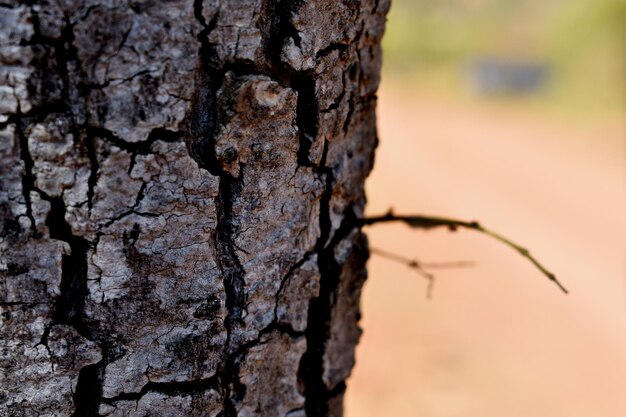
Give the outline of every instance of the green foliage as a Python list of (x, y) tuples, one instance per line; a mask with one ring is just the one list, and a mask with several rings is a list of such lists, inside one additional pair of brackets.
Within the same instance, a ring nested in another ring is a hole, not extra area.
[(626, 90), (626, 60), (624, 44), (626, 40), (626, 0), (394, 0), (390, 11), (388, 29), (383, 43), (385, 63), (384, 70), (387, 74), (407, 76), (427, 81), (445, 78), (445, 82), (458, 81), (468, 59), (484, 56), (498, 57), (508, 59), (537, 60), (547, 63), (553, 70), (553, 87), (550, 98), (569, 103), (573, 101), (586, 107), (616, 105), (624, 98), (620, 95)]

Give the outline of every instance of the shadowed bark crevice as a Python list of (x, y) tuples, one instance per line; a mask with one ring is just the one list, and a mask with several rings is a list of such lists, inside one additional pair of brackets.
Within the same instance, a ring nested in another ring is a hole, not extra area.
[(216, 201), (218, 220), (215, 236), (215, 246), (217, 253), (218, 265), (222, 274), (226, 298), (227, 315), (223, 321), (227, 332), (226, 351), (226, 358), (219, 373), (224, 395), (224, 402), (223, 417), (236, 416), (235, 404), (245, 395), (245, 387), (239, 382), (238, 377), (239, 372), (236, 351), (240, 348), (241, 342), (236, 337), (237, 331), (243, 327), (242, 316), (246, 305), (245, 282), (245, 272), (238, 258), (233, 240), (235, 229), (233, 214), (233, 203), (241, 191), (243, 177), (233, 179), (226, 175), (220, 177), (220, 193)]
[(88, 157), (90, 164), (90, 174), (88, 179), (88, 183), (87, 198), (88, 209), (91, 210), (93, 206), (93, 201), (95, 190), (96, 185), (99, 177), (99, 170), (100, 166), (96, 149), (94, 136), (88, 135), (85, 140), (85, 145)]
[(197, 37), (200, 46), (198, 51), (199, 57), (199, 66), (195, 75), (195, 84), (194, 95), (192, 99), (192, 105), (186, 121), (187, 131), (187, 143), (191, 156), (195, 159), (199, 166), (209, 171), (212, 175), (219, 176), (224, 173), (215, 151), (215, 137), (218, 127), (217, 91), (221, 87), (225, 75), (225, 71), (216, 66), (214, 46), (209, 41), (208, 37), (215, 28), (219, 17), (219, 10), (217, 10), (208, 23), (203, 15), (203, 0), (194, 0), (194, 16), (203, 28)]
[(163, 127), (153, 128), (145, 139), (137, 142), (130, 142), (118, 136), (113, 132), (101, 126), (96, 126), (87, 124), (84, 128), (87, 139), (86, 144), (89, 158), (91, 162), (91, 175), (89, 180), (90, 187), (94, 188), (89, 188), (92, 198), (94, 189), (97, 181), (99, 164), (97, 159), (97, 155), (93, 154), (92, 160), (92, 148), (95, 153), (95, 138), (103, 139), (115, 146), (131, 154), (130, 163), (127, 172), (131, 173), (136, 163), (136, 159), (138, 155), (147, 155), (153, 152), (151, 149), (154, 143), (158, 141), (169, 143), (178, 142), (184, 136), (184, 132), (174, 131)]
[(285, 275), (281, 278), (281, 282), (277, 292), (275, 296), (274, 317), (273, 322), (281, 324), (278, 317), (279, 299), (284, 289), (286, 283), (289, 278), (313, 256), (317, 252), (306, 252), (302, 258), (292, 265)]
[(300, 145), (297, 155), (299, 166), (305, 166), (312, 167), (313, 165), (310, 160), (310, 149), (314, 140), (318, 137), (318, 104), (315, 92), (315, 79), (312, 72), (300, 72), (294, 74), (291, 78), (291, 86), (298, 94), (296, 121), (299, 129), (300, 141)]
[(212, 377), (207, 379), (182, 381), (162, 382), (149, 382), (143, 386), (139, 392), (127, 393), (123, 393), (111, 398), (102, 398), (103, 403), (112, 405), (120, 401), (136, 401), (140, 399), (148, 393), (153, 392), (161, 393), (169, 396), (173, 396), (198, 393), (210, 390), (219, 391), (219, 377)]
[(330, 203), (334, 180), (331, 169), (327, 169), (326, 189), (320, 202), (320, 227), (321, 233), (316, 246), (320, 276), (320, 292), (318, 297), (312, 299), (309, 305), (308, 320), (306, 333), (307, 345), (307, 350), (301, 360), (299, 371), (299, 378), (302, 382), (306, 399), (305, 406), (307, 417), (327, 416), (329, 412), (328, 406), (329, 400), (337, 395), (333, 391), (329, 391), (323, 379), (324, 367), (324, 354), (330, 335), (330, 324), (333, 306), (340, 280), (341, 267), (335, 256), (335, 250), (338, 244), (350, 234), (356, 228), (356, 218), (351, 208), (347, 209), (342, 222), (331, 239), (330, 234), (332, 225), (330, 219)]
[(22, 184), (22, 193), (26, 207), (26, 216), (29, 220), (31, 225), (31, 232), (34, 236), (36, 235), (35, 222), (32, 211), (32, 202), (30, 193), (35, 189), (35, 178), (33, 172), (34, 162), (31, 155), (28, 144), (28, 140), (25, 134), (23, 123), (21, 119), (19, 109), (18, 110), (15, 127), (20, 149), (20, 157), (24, 166), (21, 178)]
[[(88, 292), (87, 287), (87, 253), (89, 249), (89, 242), (83, 238), (72, 234), (71, 226), (67, 222), (65, 218), (66, 210), (65, 204), (61, 197), (49, 198), (50, 208), (46, 221), (49, 230), (50, 238), (69, 243), (70, 253), (62, 255), (62, 274), (60, 288), (61, 295), (57, 301), (53, 319), (56, 324), (68, 324), (81, 327), (83, 317), (85, 298)], [(83, 330), (83, 336), (93, 341), (93, 335)]]
[(50, 203), (50, 208), (46, 220), (50, 238), (65, 242), (69, 245), (70, 253), (61, 255), (61, 282), (59, 288), (60, 294), (57, 300), (51, 323), (46, 328), (40, 342), (51, 353), (48, 343), (50, 332), (54, 326), (64, 324), (70, 325), (82, 336), (88, 340), (97, 342), (100, 348), (103, 359), (96, 363), (84, 366), (80, 369), (76, 386), (73, 396), (74, 402), (74, 412), (72, 417), (87, 417), (96, 416), (102, 394), (102, 382), (103, 372), (109, 355), (107, 345), (98, 329), (98, 323), (93, 323), (85, 319), (84, 311), (85, 307), (85, 300), (89, 292), (87, 286), (87, 258), (91, 243), (80, 236), (73, 235), (70, 224), (65, 220), (66, 210), (62, 197), (50, 197), (39, 191), (40, 196)]
[[(104, 369), (107, 360), (103, 359), (95, 364), (86, 365), (80, 369), (75, 391), (73, 395), (75, 409), (72, 417), (90, 417), (99, 416), (98, 412), (102, 398), (102, 381)], [(103, 348), (103, 357), (106, 352)]]

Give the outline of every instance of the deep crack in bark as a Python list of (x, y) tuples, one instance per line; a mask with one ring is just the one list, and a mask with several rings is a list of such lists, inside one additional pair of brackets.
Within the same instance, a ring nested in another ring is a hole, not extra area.
[(26, 215), (30, 222), (31, 226), (31, 232), (34, 236), (36, 232), (36, 226), (32, 211), (32, 202), (30, 193), (35, 187), (35, 180), (33, 172), (34, 162), (31, 155), (28, 144), (28, 139), (25, 134), (23, 122), (21, 118), (21, 113), (18, 108), (18, 111), (15, 125), (16, 127), (16, 134), (18, 139), (20, 151), (20, 157), (24, 166), (21, 178), (22, 184), (22, 193), (26, 207)]
[(226, 297), (227, 316), (224, 321), (227, 333), (226, 350), (226, 359), (220, 370), (220, 374), (224, 396), (224, 402), (223, 417), (229, 417), (236, 416), (235, 403), (245, 395), (245, 388), (239, 381), (238, 376), (239, 372), (238, 359), (236, 352), (242, 343), (234, 337), (243, 326), (242, 317), (246, 302), (244, 271), (237, 256), (233, 240), (235, 225), (233, 221), (233, 202), (241, 191), (243, 176), (236, 180), (224, 174), (220, 179), (220, 193), (216, 202), (218, 217), (218, 223), (215, 234), (215, 245), (217, 253), (217, 261), (222, 274)]
[(153, 392), (162, 393), (170, 396), (199, 393), (209, 390), (213, 390), (217, 391), (219, 388), (219, 378), (216, 376), (210, 378), (204, 379), (182, 381), (162, 382), (149, 382), (143, 386), (139, 392), (123, 393), (111, 398), (102, 398), (103, 403), (112, 405), (120, 401), (137, 401), (148, 393)]

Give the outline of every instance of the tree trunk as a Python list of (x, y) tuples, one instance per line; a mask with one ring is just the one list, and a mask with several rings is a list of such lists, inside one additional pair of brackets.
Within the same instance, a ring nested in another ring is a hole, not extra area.
[(372, 166), (376, 138), (374, 114), (380, 64), (380, 44), (388, 2), (383, 0), (244, 1), (117, 1), (65, 0), (24, 2), (10, 0), (0, 5), (0, 218), (0, 416), (340, 416), (343, 396), (358, 339), (359, 293), (365, 277), (366, 241), (356, 224), (364, 205), (363, 183)]

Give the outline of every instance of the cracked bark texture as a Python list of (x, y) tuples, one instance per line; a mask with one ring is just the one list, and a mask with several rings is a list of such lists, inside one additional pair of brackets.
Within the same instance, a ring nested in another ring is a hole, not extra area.
[(384, 0), (327, 0), (293, 1), (248, 0), (94, 1), (86, 0), (8, 1), (0, 3), (0, 416), (341, 416), (342, 399), (359, 335), (358, 296), (364, 279), (368, 244), (353, 220), (362, 215), (364, 201), (363, 183), (372, 166), (376, 137), (374, 112), (380, 65), (380, 45), (388, 3)]

